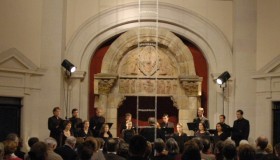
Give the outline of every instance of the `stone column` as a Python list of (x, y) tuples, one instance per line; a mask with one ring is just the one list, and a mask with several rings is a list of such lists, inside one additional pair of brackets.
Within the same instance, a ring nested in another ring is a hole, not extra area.
[(187, 134), (192, 135), (193, 133), (193, 132), (188, 130), (187, 125), (188, 122), (192, 122), (195, 117), (196, 117), (197, 109), (197, 108), (201, 106), (198, 105), (202, 103), (198, 102), (199, 99), (200, 101), (201, 91), (202, 77), (199, 77), (195, 75), (194, 76), (183, 75), (179, 76), (179, 80), (183, 89), (184, 89), (186, 96), (187, 100), (188, 99), (186, 104), (185, 104), (180, 108), (179, 113), (180, 120), (184, 127), (187, 132)]
[(99, 74), (95, 74), (94, 79), (94, 90), (96, 103), (94, 103), (99, 105), (94, 107), (99, 107), (103, 109), (104, 113), (105, 120), (107, 118), (108, 118), (106, 113), (107, 109), (108, 99), (108, 95), (110, 92), (117, 78), (117, 74), (97, 73)]

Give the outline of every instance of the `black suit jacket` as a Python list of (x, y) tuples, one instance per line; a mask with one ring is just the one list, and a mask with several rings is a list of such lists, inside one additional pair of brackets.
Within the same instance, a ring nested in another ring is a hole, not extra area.
[(163, 122), (161, 124), (160, 122), (160, 127), (163, 128), (174, 128), (174, 123), (170, 122), (167, 123), (167, 124)]
[(71, 130), (76, 138), (77, 136), (78, 138), (78, 133), (82, 128), (83, 127), (82, 124), (82, 119), (80, 118), (73, 117), (69, 118), (70, 123), (71, 121), (72, 127), (71, 125)]
[(50, 131), (50, 137), (52, 137), (57, 140), (58, 143), (60, 140), (60, 136), (63, 126), (62, 128), (63, 121), (64, 120), (59, 117), (58, 118), (54, 116), (53, 116), (49, 118), (48, 119), (48, 128)]
[(66, 145), (59, 147), (55, 149), (55, 152), (60, 155), (63, 159), (64, 160), (77, 160), (78, 158), (77, 154), (72, 148), (67, 145)]
[(240, 141), (244, 139), (244, 140), (248, 140), (250, 130), (250, 126), (249, 121), (243, 118), (241, 119), (239, 119), (235, 120), (233, 125), (232, 132), (232, 137), (231, 137), (235, 142), (238, 147)]
[(90, 120), (90, 129), (92, 130), (93, 136), (98, 137), (103, 124), (105, 123), (105, 118), (103, 116), (97, 117), (99, 116), (93, 116)]

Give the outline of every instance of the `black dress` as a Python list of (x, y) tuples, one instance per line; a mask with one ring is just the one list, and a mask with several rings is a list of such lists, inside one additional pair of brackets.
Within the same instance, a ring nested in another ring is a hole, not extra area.
[(90, 129), (89, 128), (87, 133), (83, 130), (85, 129), (83, 129), (79, 131), (77, 136), (80, 137), (84, 138), (84, 139), (90, 136), (94, 136), (93, 135)]
[(125, 140), (125, 142), (129, 144), (130, 140), (135, 134), (135, 130), (133, 129), (126, 129), (122, 131), (122, 135), (124, 140)]
[(224, 133), (224, 132), (219, 135), (218, 134), (217, 130), (214, 134), (214, 136), (217, 141), (221, 140), (222, 141), (226, 140), (228, 137), (226, 133)]
[(108, 139), (113, 137), (111, 133), (110, 132), (109, 130), (107, 133), (109, 136), (110, 137), (104, 137), (104, 132), (101, 132), (99, 135), (100, 138), (104, 138), (103, 139), (105, 142), (106, 143)]
[[(64, 145), (67, 138), (64, 134), (64, 131), (62, 131), (60, 135), (60, 139), (57, 143), (59, 144), (56, 146), (60, 146), (59, 147)], [(70, 136), (73, 136), (73, 132), (71, 130), (70, 132)]]
[(185, 142), (188, 140), (188, 137), (186, 133), (182, 133), (179, 137), (179, 133), (175, 133), (173, 136), (173, 137), (176, 141), (177, 142), (180, 149), (180, 153), (183, 153), (184, 147)]

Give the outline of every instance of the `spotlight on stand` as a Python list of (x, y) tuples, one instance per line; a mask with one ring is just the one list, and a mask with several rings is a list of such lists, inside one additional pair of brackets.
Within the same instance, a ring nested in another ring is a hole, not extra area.
[(71, 73), (75, 72), (76, 71), (76, 67), (69, 61), (66, 59), (64, 59), (61, 65), (68, 71)]
[(62, 67), (65, 68), (65, 82), (66, 82), (64, 87), (66, 87), (66, 93), (64, 93), (66, 98), (65, 101), (65, 111), (66, 115), (65, 119), (69, 119), (67, 118), (70, 108), (70, 104), (69, 106), (70, 102), (69, 99), (71, 98), (69, 92), (70, 89), (69, 88), (72, 81), (70, 78), (71, 77), (71, 73), (75, 72), (76, 71), (76, 67), (69, 61), (66, 59), (65, 58), (61, 64)]
[(220, 75), (216, 80), (217, 84), (221, 85), (227, 81), (231, 76), (228, 71), (226, 71)]

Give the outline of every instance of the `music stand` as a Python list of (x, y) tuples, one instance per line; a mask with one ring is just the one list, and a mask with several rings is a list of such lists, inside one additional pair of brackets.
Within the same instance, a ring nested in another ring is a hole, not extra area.
[(174, 128), (161, 128), (161, 129), (165, 135), (170, 135), (174, 133)]
[(194, 131), (194, 133), (197, 129), (197, 124), (193, 122), (189, 122), (191, 123), (187, 123), (188, 129)]

